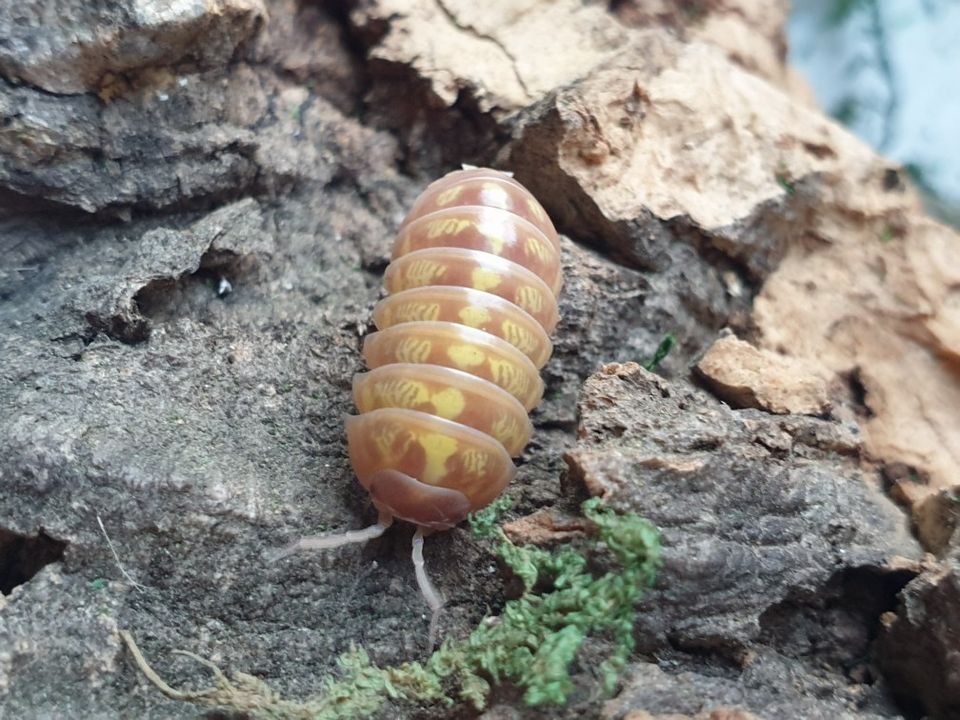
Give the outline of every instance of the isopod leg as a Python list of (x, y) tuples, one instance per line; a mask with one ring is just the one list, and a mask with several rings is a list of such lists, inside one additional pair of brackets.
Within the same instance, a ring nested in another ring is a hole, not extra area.
[(303, 537), (283, 548), (267, 555), (268, 562), (274, 562), (301, 551), (312, 551), (336, 548), (344, 545), (365, 542), (380, 537), (393, 522), (393, 516), (382, 514), (379, 518), (377, 523), (361, 530), (354, 530), (341, 533), (322, 536), (311, 536)]
[(444, 604), (442, 597), (432, 584), (426, 572), (423, 552), (424, 536), (422, 528), (418, 528), (413, 537), (412, 546), (412, 559), (414, 564), (417, 583), (422, 595), (431, 610), (431, 618), (428, 639), (429, 647), (432, 651), (437, 639), (438, 625), (440, 613)]

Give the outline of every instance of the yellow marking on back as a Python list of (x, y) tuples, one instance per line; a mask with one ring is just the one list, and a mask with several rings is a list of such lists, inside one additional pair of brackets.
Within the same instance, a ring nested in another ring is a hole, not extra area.
[(514, 417), (509, 414), (501, 414), (491, 425), (490, 430), (490, 434), (502, 444), (506, 447), (512, 444), (511, 441), (519, 441), (521, 437), (519, 425)]
[(533, 216), (539, 220), (544, 220), (546, 217), (545, 213), (542, 207), (534, 200), (530, 198), (527, 198), (526, 201), (528, 207)]
[(434, 239), (441, 236), (458, 234), (472, 225), (472, 221), (467, 219), (459, 218), (443, 218), (433, 220), (427, 223), (427, 238)]
[(458, 444), (456, 440), (445, 435), (437, 433), (427, 433), (418, 438), (418, 442), (425, 452), (425, 467), (420, 480), (429, 484), (434, 485), (447, 475), (446, 461), (456, 452)]
[(543, 309), (543, 297), (541, 292), (536, 288), (529, 286), (520, 286), (516, 292), (516, 303), (522, 308), (528, 312), (533, 313), (540, 313)]
[(412, 435), (406, 430), (394, 424), (383, 424), (374, 436), (374, 443), (380, 459), (385, 463), (395, 463), (402, 459), (407, 452), (413, 439)]
[(394, 380), (387, 380), (376, 383), (375, 391), (379, 400), (379, 407), (414, 408), (425, 403), (429, 400), (429, 390), (422, 382), (405, 379), (398, 379)]
[(458, 317), (463, 324), (475, 328), (480, 328), (491, 320), (491, 314), (487, 309), (479, 306), (470, 305), (463, 308), (458, 312)]
[(490, 358), (491, 375), (495, 383), (519, 399), (524, 399), (528, 388), (528, 379), (522, 369), (512, 363), (512, 362), (495, 358)]
[(492, 204), (499, 203), (503, 205), (507, 205), (508, 195), (506, 190), (499, 184), (491, 182), (484, 182), (481, 187), (484, 200)]
[(390, 317), (392, 321), (390, 325), (416, 321), (436, 321), (440, 314), (440, 304), (436, 303), (412, 302), (402, 303), (395, 308)]
[(502, 255), (506, 242), (501, 232), (502, 227), (502, 223), (493, 218), (483, 218), (477, 225), (477, 232), (484, 237), (489, 244), (488, 251), (499, 256)]
[(475, 268), (471, 274), (471, 287), (478, 290), (485, 291), (495, 288), (503, 281), (498, 273), (484, 268)]
[(435, 205), (438, 207), (443, 207), (455, 201), (462, 192), (465, 186), (459, 183), (449, 188), (438, 194), (435, 201)]
[(501, 325), (501, 329), (505, 340), (526, 354), (528, 354), (537, 348), (537, 341), (533, 334), (525, 328), (509, 320), (504, 320)]
[(454, 388), (447, 388), (432, 395), (430, 402), (433, 406), (436, 414), (446, 419), (454, 419), (462, 413), (465, 407), (465, 398), (462, 392)]
[(407, 269), (405, 274), (408, 282), (407, 287), (416, 287), (428, 285), (441, 276), (446, 272), (446, 267), (442, 263), (429, 260), (416, 260), (411, 262)]
[(395, 354), (399, 362), (412, 363), (425, 363), (430, 354), (432, 349), (432, 343), (427, 340), (416, 338), (405, 338), (398, 343)]
[(526, 255), (535, 257), (544, 262), (548, 260), (549, 256), (547, 246), (534, 236), (526, 236), (524, 244), (524, 251)]
[(482, 364), (486, 359), (486, 354), (482, 350), (471, 344), (456, 344), (450, 346), (447, 350), (447, 355), (459, 369), (466, 369), (475, 367)]
[(482, 477), (487, 471), (489, 463), (489, 455), (483, 451), (471, 448), (465, 451), (462, 456), (462, 467), (464, 472), (469, 475), (476, 477)]

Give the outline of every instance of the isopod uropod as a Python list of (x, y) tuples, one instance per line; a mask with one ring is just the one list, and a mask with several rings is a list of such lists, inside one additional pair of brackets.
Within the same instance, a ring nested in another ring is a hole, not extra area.
[(416, 524), (412, 555), (419, 586), (432, 610), (431, 638), (442, 601), (425, 574), (422, 551), (424, 533), (451, 528), (498, 497), (517, 472), (511, 458), (519, 455), (532, 434), (528, 413), (540, 402), (544, 387), (538, 372), (553, 352), (549, 336), (558, 322), (557, 297), (562, 284), (560, 247), (553, 224), (534, 196), (508, 174), (483, 167), (452, 172), (433, 183), (418, 197), (398, 233), (383, 283), (388, 294), (373, 310), (376, 331), (365, 338), (361, 354), (370, 370), (353, 377), (353, 396), (358, 414), (347, 418), (346, 429), (350, 460), (357, 477), (381, 513), (377, 525), (332, 536), (303, 538), (276, 555), (281, 557), (299, 550), (328, 548), (378, 537), (396, 518)]

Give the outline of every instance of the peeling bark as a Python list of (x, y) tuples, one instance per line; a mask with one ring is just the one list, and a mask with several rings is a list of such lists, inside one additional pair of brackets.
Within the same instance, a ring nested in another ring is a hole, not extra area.
[[(211, 2), (96, 4), (26, 0), (0, 12), (0, 568), (12, 568), (0, 605), (0, 706), (11, 716), (188, 718), (195, 710), (157, 697), (129, 664), (118, 630), (135, 628), (145, 652), (174, 686), (189, 685), (195, 670), (168, 655), (180, 647), (261, 678), (289, 697), (307, 696), (352, 642), (382, 665), (420, 658), (427, 627), (407, 558), (410, 529), (399, 524), (369, 546), (268, 564), (262, 554), (300, 535), (367, 526), (375, 513), (348, 469), (341, 423), (393, 236), (413, 198), (434, 176), (466, 160), (512, 169), (548, 208), (560, 231), (566, 280), (545, 401), (533, 417), (537, 433), (521, 460), (508, 531), (518, 542), (573, 542), (587, 529), (570, 512), (588, 492), (651, 518), (664, 532), (666, 565), (634, 628), (638, 650), (615, 698), (603, 698), (588, 648), (577, 669), (578, 695), (567, 708), (528, 709), (510, 688), (500, 688), (486, 718), (899, 717), (916, 708), (946, 719), (960, 703), (955, 675), (956, 476), (960, 461), (957, 234), (927, 219), (901, 173), (815, 109), (783, 58), (784, 2), (464, 2), (453, 0)], [(458, 637), (502, 607), (505, 592), (493, 557), (462, 528), (428, 538), (427, 564), (447, 604), (441, 632)], [(669, 332), (678, 342), (656, 376), (639, 368)], [(722, 339), (701, 366), (714, 397), (690, 371), (727, 326), (749, 345)], [(390, 708), (389, 717), (460, 717), (465, 710)]]

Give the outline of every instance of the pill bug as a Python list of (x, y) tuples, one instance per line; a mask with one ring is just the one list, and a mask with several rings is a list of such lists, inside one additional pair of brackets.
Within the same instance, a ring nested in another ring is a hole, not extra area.
[(353, 397), (358, 413), (345, 420), (352, 469), (380, 512), (377, 525), (332, 536), (303, 538), (279, 553), (277, 558), (301, 550), (330, 548), (379, 536), (396, 518), (414, 523), (413, 558), (419, 587), (432, 610), (431, 637), (442, 601), (424, 573), (423, 537), (431, 531), (449, 529), (499, 496), (517, 472), (512, 460), (522, 452), (533, 430), (527, 413), (539, 403), (545, 387), (538, 373), (553, 352), (549, 337), (558, 322), (557, 298), (562, 286), (560, 245), (553, 225), (536, 198), (508, 174), (487, 168), (464, 168), (435, 181), (418, 197), (398, 232), (383, 282), (388, 295), (373, 308), (375, 331), (364, 339), (362, 354), (369, 371), (353, 377)]

